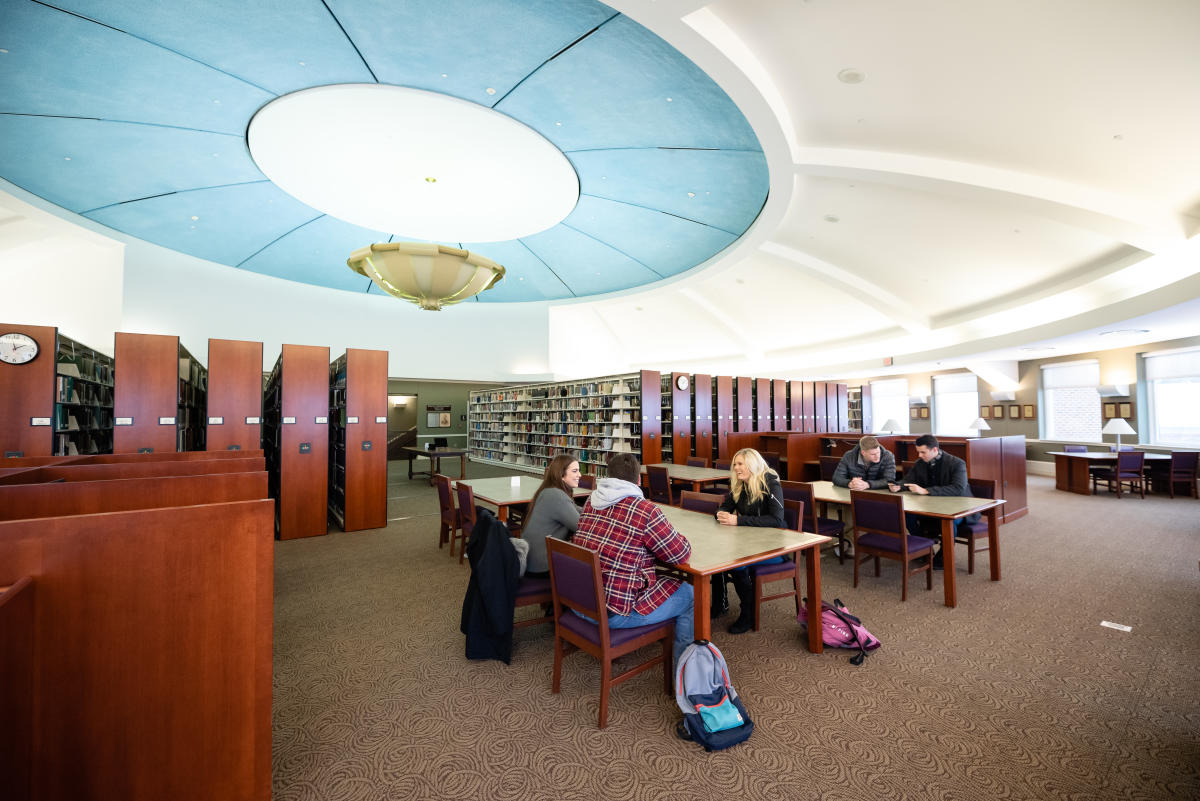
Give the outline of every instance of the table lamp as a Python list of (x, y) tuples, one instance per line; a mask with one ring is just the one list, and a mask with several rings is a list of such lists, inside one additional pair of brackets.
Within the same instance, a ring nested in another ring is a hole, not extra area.
[(990, 426), (983, 418), (979, 417), (974, 420), (967, 428), (977, 432), (977, 436), (982, 436), (981, 431), (990, 430)]
[(894, 419), (890, 418), (881, 426), (881, 433), (891, 434), (898, 430), (901, 426)]
[(1117, 450), (1119, 453), (1121, 444), (1120, 439), (1122, 434), (1136, 435), (1137, 433), (1124, 418), (1111, 418), (1102, 429), (1102, 434), (1115, 434), (1117, 439)]

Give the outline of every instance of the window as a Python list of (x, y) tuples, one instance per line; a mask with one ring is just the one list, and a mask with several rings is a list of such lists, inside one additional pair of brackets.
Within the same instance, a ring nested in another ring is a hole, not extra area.
[(1101, 399), (1097, 390), (1099, 383), (1099, 362), (1094, 360), (1043, 365), (1041, 375), (1044, 403), (1045, 438), (1052, 440), (1069, 440), (1095, 442), (1101, 441)]
[(1200, 448), (1200, 348), (1183, 351), (1165, 352), (1158, 354), (1148, 354), (1145, 358), (1149, 427), (1149, 442)]
[(978, 433), (968, 427), (979, 417), (978, 379), (975, 374), (967, 372), (933, 377), (933, 426), (935, 435), (950, 436), (972, 436)]
[(899, 425), (892, 433), (909, 434), (908, 379), (902, 378), (870, 382), (872, 411), (872, 433), (884, 433), (884, 424), (891, 421)]

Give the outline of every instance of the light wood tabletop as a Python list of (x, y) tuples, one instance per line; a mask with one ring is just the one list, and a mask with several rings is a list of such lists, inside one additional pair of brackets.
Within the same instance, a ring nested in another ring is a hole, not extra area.
[[(1048, 452), (1055, 460), (1056, 489), (1086, 495), (1092, 495), (1091, 467), (1099, 465), (1115, 465), (1119, 453), (1106, 451), (1086, 451), (1084, 452)], [(1143, 452), (1146, 461), (1170, 461), (1170, 454)]]
[[(671, 479), (675, 481), (682, 481), (691, 482), (694, 491), (702, 491), (702, 486), (729, 480), (730, 476), (730, 470), (722, 470), (669, 463), (658, 463), (650, 466), (667, 468)], [(642, 475), (646, 474), (646, 464), (641, 469)]]
[[(471, 487), (475, 499), (497, 507), (497, 518), (502, 522), (506, 522), (510, 506), (530, 503), (543, 479), (529, 475), (517, 475), (500, 477), (460, 480), (455, 483)], [(574, 493), (574, 497), (587, 496), (591, 490), (577, 488)], [(513, 483), (514, 478), (519, 480)]]

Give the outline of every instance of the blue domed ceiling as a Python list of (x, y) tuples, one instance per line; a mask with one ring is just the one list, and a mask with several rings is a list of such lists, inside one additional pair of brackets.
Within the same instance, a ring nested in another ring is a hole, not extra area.
[(766, 161), (751, 127), (730, 98), (698, 67), (647, 29), (591, 0), (441, 0), (433, 3), (386, 0), (64, 0), (52, 3), (5, 0), (0, 11), (0, 177), (55, 204), (132, 236), (200, 258), (255, 272), (337, 289), (378, 293), (377, 287), (344, 266), (348, 253), (369, 243), (410, 238), (401, 233), (368, 230), (323, 214), (284, 193), (258, 170), (246, 146), (247, 125), (256, 111), (280, 95), (335, 83), (381, 83), (439, 92), (494, 109), (536, 130), (565, 154), (577, 173), (581, 194), (572, 213), (550, 229), (509, 242), (450, 242), (505, 264), (509, 276), (479, 300), (509, 302), (579, 297), (633, 288), (679, 274), (709, 259), (736, 240), (759, 214), (769, 189)]

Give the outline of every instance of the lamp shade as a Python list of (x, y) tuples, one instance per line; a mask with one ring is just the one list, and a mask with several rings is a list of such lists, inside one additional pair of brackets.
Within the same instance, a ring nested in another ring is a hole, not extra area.
[(981, 417), (975, 419), (967, 428), (971, 430), (981, 431), (990, 430), (990, 425)]
[(901, 428), (898, 422), (893, 419), (889, 418), (880, 428), (881, 431), (887, 433), (893, 433)]
[(1102, 434), (1129, 435), (1136, 435), (1137, 433), (1124, 418), (1111, 418), (1102, 429)]
[(372, 244), (353, 252), (347, 261), (348, 266), (356, 272), (369, 278), (384, 291), (395, 297), (410, 301), (427, 310), (440, 310), (443, 306), (458, 303), (490, 288), (505, 276), (505, 268), (491, 260), (469, 251), (428, 243), (401, 242), (395, 243)]

